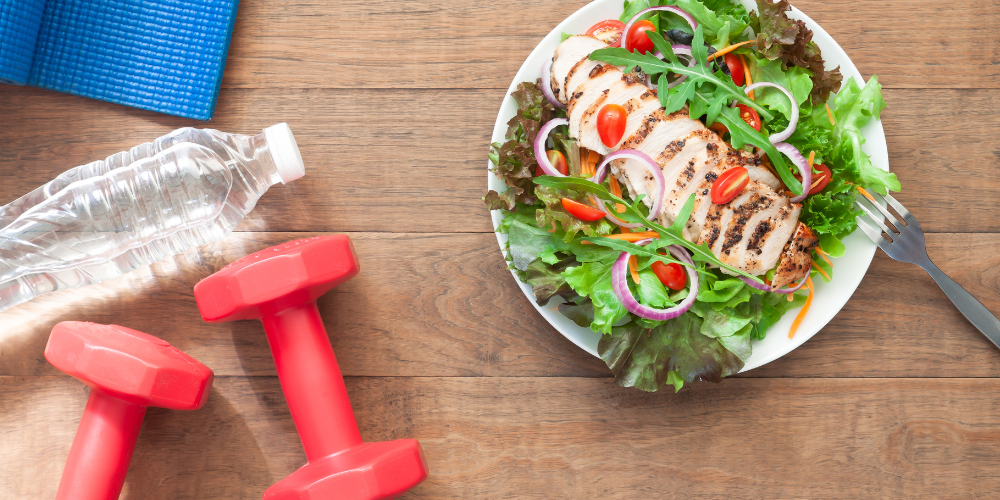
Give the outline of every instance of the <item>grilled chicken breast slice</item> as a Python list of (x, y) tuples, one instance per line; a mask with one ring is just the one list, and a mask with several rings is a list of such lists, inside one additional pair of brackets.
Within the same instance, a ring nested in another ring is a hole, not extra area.
[[(556, 48), (551, 69), (552, 81), (556, 83), (551, 87), (558, 100), (564, 104), (568, 104), (570, 99), (568, 93), (565, 89), (566, 79), (575, 65), (583, 61), (587, 61), (589, 56), (594, 50), (607, 47), (605, 43), (591, 36), (585, 35), (577, 35), (569, 38)], [(595, 65), (601, 63), (594, 61)]]
[[(663, 209), (656, 216), (665, 224), (670, 224), (691, 195), (695, 195), (695, 208), (683, 235), (691, 241), (708, 244), (723, 262), (757, 276), (775, 267), (779, 260), (797, 269), (803, 257), (794, 246), (786, 245), (796, 231), (801, 205), (791, 204), (786, 196), (778, 192), (781, 182), (761, 164), (759, 157), (730, 147), (699, 121), (691, 119), (685, 109), (669, 115), (664, 114), (654, 91), (637, 82), (632, 81), (616, 67), (589, 59), (590, 52), (605, 45), (591, 36), (578, 36), (567, 39), (556, 52), (550, 82), (555, 93), (567, 102), (571, 136), (577, 138), (582, 146), (605, 154), (618, 149), (632, 148), (644, 152), (657, 162), (666, 180)], [(601, 106), (611, 102), (623, 105), (629, 113), (624, 140), (614, 148), (606, 148), (600, 141), (595, 116)], [(644, 164), (631, 160), (618, 160), (612, 166), (612, 173), (622, 181), (633, 196), (646, 195), (647, 206), (651, 206), (655, 182)], [(727, 204), (712, 204), (710, 194), (712, 185), (722, 172), (740, 166), (748, 170), (751, 181), (741, 194)]]
[(807, 277), (810, 272), (812, 263), (812, 250), (819, 245), (818, 239), (810, 228), (800, 222), (797, 226), (794, 235), (786, 244), (782, 252), (780, 260), (772, 281), (772, 287), (781, 288), (794, 283), (796, 284)]

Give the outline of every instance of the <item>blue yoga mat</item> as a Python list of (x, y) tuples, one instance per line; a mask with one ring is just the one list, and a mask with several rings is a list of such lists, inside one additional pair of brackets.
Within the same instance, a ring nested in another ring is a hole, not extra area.
[(29, 85), (194, 119), (207, 120), (213, 116), (239, 0), (0, 0), (0, 82), (17, 85)]

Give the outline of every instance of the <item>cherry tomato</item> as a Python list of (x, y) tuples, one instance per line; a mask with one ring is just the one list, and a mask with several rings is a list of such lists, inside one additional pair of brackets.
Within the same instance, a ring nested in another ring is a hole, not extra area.
[(606, 216), (601, 210), (576, 201), (568, 198), (563, 198), (561, 202), (564, 209), (578, 219), (586, 221), (596, 221)]
[(627, 119), (627, 111), (621, 105), (613, 104), (607, 104), (599, 110), (597, 118), (597, 129), (603, 144), (608, 147), (613, 147), (619, 143), (623, 137), (625, 131)]
[(629, 51), (645, 54), (654, 51), (655, 47), (653, 43), (644, 32), (652, 30), (655, 31), (655, 27), (651, 21), (646, 20), (642, 20), (634, 23), (631, 27), (629, 32), (626, 37), (627, 47)]
[(718, 204), (725, 204), (732, 200), (746, 187), (750, 180), (748, 170), (743, 167), (735, 167), (722, 173), (713, 184), (711, 191), (711, 198), (713, 203)]
[(594, 37), (606, 43), (611, 47), (619, 47), (622, 33), (625, 25), (621, 21), (608, 19), (610, 20), (600, 21), (589, 29), (586, 34)]
[(672, 290), (678, 291), (685, 288), (687, 281), (686, 272), (680, 264), (674, 263), (667, 264), (657, 261), (652, 263), (651, 269), (659, 279), (664, 286)]
[(745, 75), (743, 66), (739, 58), (734, 53), (727, 53), (724, 57), (725, 62), (729, 69), (734, 83), (738, 86), (743, 86), (745, 82)]
[[(822, 164), (813, 164), (813, 171), (818, 171), (821, 173), (813, 173), (812, 181), (815, 185), (808, 193), (808, 195), (814, 195), (822, 191), (829, 183), (831, 179), (831, 173), (828, 167)], [(799, 175), (794, 176), (801, 182), (801, 176)]]
[(737, 106), (739, 110), (741, 118), (749, 125), (759, 132), (761, 129), (761, 120), (758, 113), (752, 108), (743, 104), (738, 104)]
[[(549, 150), (547, 153), (547, 157), (549, 161), (555, 168), (558, 172), (564, 175), (568, 175), (568, 166), (565, 158), (563, 154), (556, 150)], [(539, 164), (536, 168), (535, 177), (546, 175)]]

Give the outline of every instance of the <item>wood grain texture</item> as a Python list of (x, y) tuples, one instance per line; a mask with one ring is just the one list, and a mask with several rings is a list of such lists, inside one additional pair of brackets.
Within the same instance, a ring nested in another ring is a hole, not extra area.
[[(366, 440), (417, 437), (425, 449), (432, 475), (404, 498), (450, 499), (649, 498), (745, 499), (993, 498), (1000, 485), (999, 353), (955, 311), (922, 270), (878, 255), (855, 295), (829, 325), (803, 346), (769, 365), (718, 384), (691, 384), (678, 395), (616, 388), (605, 365), (568, 342), (545, 322), (519, 290), (501, 258), (484, 205), (486, 154), (496, 114), (511, 79), (540, 39), (585, 2), (506, 0), (491, 2), (243, 0), (240, 7), (215, 118), (207, 124), (41, 90), (0, 85), (0, 204), (15, 198), (64, 171), (189, 125), (250, 134), (282, 120), (289, 123), (301, 147), (308, 175), (292, 184), (272, 188), (232, 236), (101, 285), (50, 294), (0, 314), (0, 499), (52, 499), (88, 393), (83, 385), (53, 369), (41, 355), (50, 330), (60, 320), (85, 320), (129, 326), (160, 336), (212, 367), (218, 375), (206, 407), (194, 413), (149, 409), (122, 498), (127, 500), (252, 499), (305, 462), (260, 325), (253, 321), (208, 325), (198, 315), (191, 287), (230, 261), (273, 244), (325, 232), (349, 232), (362, 260), (362, 273), (318, 302)], [(798, 0), (793, 2), (830, 32), (865, 75), (879, 74), (889, 106), (883, 115), (891, 167), (903, 183), (902, 202), (922, 221), (931, 259), (993, 311), (1000, 311), (1000, 179), (1000, 138), (990, 132), (1000, 126), (1000, 4), (994, 0), (917, 1)]]
[[(290, 184), (271, 187), (239, 231), (490, 232), (493, 226), (481, 200), (486, 190), (486, 154), (503, 90), (432, 90), (229, 89), (222, 93), (217, 116), (209, 126), (227, 131), (255, 133), (272, 124), (286, 120), (296, 135), (306, 164), (307, 176)], [(1000, 232), (1000, 203), (1000, 177), (993, 172), (1000, 158), (1000, 135), (969, 132), (968, 122), (983, 132), (1000, 127), (1000, 99), (993, 90), (888, 90), (884, 93), (890, 104), (883, 115), (891, 167), (904, 185), (899, 198), (919, 219), (926, 232)], [(0, 87), (0, 114), (19, 126), (0, 129), (0, 144), (18, 146), (0, 148), (0, 172), (10, 172), (0, 185), (0, 201), (13, 200), (70, 167), (99, 159), (182, 126), (205, 126), (199, 123), (36, 89)], [(372, 113), (384, 105), (393, 113)]]
[[(695, 498), (714, 499), (837, 498), (921, 498), (960, 499), (993, 498), (1000, 485), (1000, 414), (996, 399), (1000, 384), (996, 379), (729, 380), (722, 385), (703, 385), (677, 394), (647, 394), (619, 389), (605, 379), (528, 378), (374, 378), (348, 378), (347, 383), (362, 435), (369, 442), (414, 437), (421, 441), (432, 475), (403, 499)], [(304, 457), (275, 377), (225, 377), (216, 379), (206, 407), (189, 413), (150, 408), (141, 432), (122, 499), (171, 500), (182, 498), (251, 499), (304, 463)], [(0, 497), (31, 500), (52, 498), (87, 394), (82, 385), (68, 377), (0, 378), (0, 437), (5, 439), (0, 468)]]
[[(562, 337), (534, 309), (515, 284), (492, 234), (412, 234), (352, 233), (362, 264), (362, 273), (319, 300), (320, 309), (343, 371), (350, 376), (538, 376), (609, 377), (607, 367)], [(237, 233), (213, 244), (105, 284), (53, 293), (0, 314), (0, 375), (49, 375), (58, 373), (41, 356), (50, 330), (57, 321), (78, 320), (120, 324), (160, 336), (223, 375), (274, 375), (273, 361), (259, 322), (251, 321), (207, 325), (200, 318), (191, 292), (196, 282), (245, 254), (313, 233)], [(842, 311), (814, 339), (779, 360), (743, 375), (749, 377), (993, 377), (1000, 369), (996, 348), (964, 319), (922, 270), (878, 255), (863, 282)], [(939, 266), (994, 311), (1000, 311), (1000, 240), (997, 235), (931, 234), (927, 236), (929, 253)]]
[[(335, 9), (323, 1), (279, 1), (241, 4), (223, 85), (229, 88), (289, 87), (320, 88), (506, 88), (528, 54), (555, 25), (589, 2), (535, 2), (528, 0), (504, 0), (476, 4), (451, 0), (441, 2), (415, 1), (375, 4), (361, 0), (340, 1)], [(793, 3), (835, 37), (864, 75), (879, 74), (887, 86), (905, 88), (996, 88), (1000, 82), (997, 47), (1000, 39), (1000, 6), (991, 1), (959, 0), (943, 4), (936, 0), (865, 2), (846, 0), (802, 0)]]

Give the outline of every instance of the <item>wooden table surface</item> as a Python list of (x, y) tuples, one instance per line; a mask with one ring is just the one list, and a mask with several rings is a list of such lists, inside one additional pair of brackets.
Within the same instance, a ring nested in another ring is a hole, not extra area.
[[(354, 241), (362, 263), (362, 274), (320, 299), (320, 308), (346, 379), (362, 434), (367, 441), (418, 437), (429, 461), (430, 477), (405, 498), (608, 498), (994, 498), (1000, 486), (1000, 352), (966, 322), (922, 270), (878, 255), (856, 293), (835, 319), (809, 342), (776, 362), (718, 384), (699, 384), (651, 395), (614, 386), (607, 368), (563, 338), (536, 313), (505, 268), (484, 203), (486, 151), (499, 104), (520, 63), (550, 29), (585, 3), (524, 0), (408, 2), (244, 0), (240, 8), (215, 118), (206, 124), (32, 88), (0, 87), (0, 201), (12, 200), (70, 167), (98, 159), (183, 126), (204, 126), (248, 134), (285, 120), (296, 134), (308, 170), (305, 178), (270, 190), (234, 235), (102, 285), (51, 294), (0, 314), (0, 499), (52, 499), (87, 395), (86, 387), (48, 365), (41, 354), (53, 324), (68, 319), (120, 324), (158, 335), (211, 367), (217, 375), (206, 407), (194, 413), (149, 409), (134, 455), (123, 499), (252, 499), (305, 462), (264, 337), (258, 322), (204, 324), (192, 296), (193, 285), (232, 260), (270, 245), (319, 233), (346, 232)], [(923, 223), (931, 258), (992, 310), (1000, 312), (1000, 134), (1000, 3), (976, 0), (802, 1), (795, 2), (838, 40), (865, 76), (879, 74), (889, 106), (883, 115), (891, 166), (904, 186), (899, 198)]]

